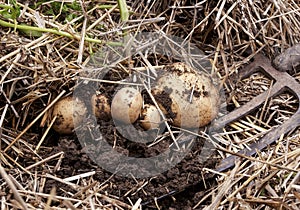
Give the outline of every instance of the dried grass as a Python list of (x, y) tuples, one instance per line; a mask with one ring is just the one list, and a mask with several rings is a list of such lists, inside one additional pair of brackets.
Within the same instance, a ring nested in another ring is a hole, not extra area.
[[(109, 183), (99, 183), (93, 179), (94, 171), (61, 179), (58, 172), (64, 157), (63, 151), (48, 156), (51, 147), (43, 146), (49, 134), (49, 129), (54, 121), (51, 117), (51, 106), (61, 97), (72, 93), (77, 76), (89, 61), (91, 54), (101, 48), (101, 43), (111, 41), (121, 36), (122, 31), (134, 32), (141, 31), (160, 31), (168, 35), (175, 35), (191, 41), (204, 50), (211, 60), (216, 73), (223, 82), (224, 88), (229, 95), (227, 103), (233, 107), (238, 107), (257, 94), (270, 88), (273, 82), (258, 74), (253, 75), (237, 86), (227, 79), (233, 75), (257, 53), (262, 52), (271, 59), (288, 47), (300, 42), (300, 4), (299, 0), (275, 1), (234, 1), (228, 0), (195, 2), (186, 0), (171, 0), (167, 1), (128, 1), (130, 16), (128, 21), (120, 22), (120, 13), (116, 1), (78, 1), (82, 7), (81, 11), (73, 11), (78, 16), (68, 23), (64, 22), (61, 13), (56, 16), (45, 15), (50, 3), (46, 2), (35, 11), (20, 3), (21, 13), (17, 22), (41, 28), (56, 28), (61, 32), (39, 30), (41, 36), (35, 37), (26, 35), (20, 26), (17, 31), (12, 20), (9, 25), (2, 24), (0, 46), (1, 95), (0, 106), (1, 117), (0, 164), (1, 180), (0, 185), (1, 209), (58, 209), (62, 208), (75, 209), (139, 209), (141, 200), (124, 202), (116, 195), (104, 194)], [(277, 143), (258, 153), (257, 157), (248, 157), (227, 174), (219, 173), (218, 186), (214, 189), (210, 189), (210, 193), (193, 208), (206, 209), (299, 209), (300, 203), (299, 167), (300, 159), (300, 134), (298, 129), (279, 138)], [(274, 126), (282, 123), (293, 114), (298, 107), (296, 99), (287, 93), (283, 94), (266, 102), (262, 108), (225, 127), (218, 137), (220, 150), (219, 155), (222, 157), (246, 147)], [(45, 192), (45, 182), (53, 179), (66, 187)], [(138, 183), (138, 190), (143, 190), (144, 183)], [(300, 78), (298, 72), (294, 78)], [(206, 170), (213, 174), (212, 169)]]

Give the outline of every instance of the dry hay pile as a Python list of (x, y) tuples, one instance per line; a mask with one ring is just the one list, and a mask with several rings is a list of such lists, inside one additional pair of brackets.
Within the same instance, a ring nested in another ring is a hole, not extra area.
[[(275, 1), (205, 1), (184, 1), (169, 0), (167, 1), (127, 1), (129, 12), (129, 21), (120, 21), (120, 14), (124, 19), (124, 10), (120, 10), (116, 1), (67, 1), (71, 3), (35, 1), (28, 3), (1, 2), (0, 32), (1, 36), (0, 52), (1, 78), (1, 113), (0, 170), (2, 178), (0, 184), (1, 207), (5, 209), (18, 208), (26, 209), (41, 208), (56, 208), (117, 209), (138, 208), (142, 201), (134, 198), (129, 190), (128, 194), (108, 193), (106, 189), (115, 188), (112, 177), (94, 172), (96, 167), (72, 140), (75, 136), (61, 138), (50, 129), (52, 123), (51, 108), (54, 103), (63, 96), (72, 94), (78, 75), (94, 53), (101, 49), (102, 43), (122, 36), (122, 32), (159, 31), (186, 39), (194, 43), (208, 55), (213, 65), (213, 72), (218, 74), (228, 98), (226, 106), (231, 110), (245, 103), (261, 92), (268, 90), (272, 81), (263, 75), (255, 74), (237, 84), (232, 84), (230, 78), (256, 54), (260, 52), (272, 59), (286, 48), (300, 41), (300, 4), (299, 0)], [(245, 159), (228, 172), (219, 174), (216, 185), (206, 189), (196, 189), (194, 197), (174, 198), (169, 206), (208, 209), (298, 209), (300, 205), (299, 176), (300, 133), (298, 129), (279, 139), (277, 143), (262, 151), (255, 157), (258, 161)], [(264, 107), (225, 127), (219, 137), (219, 146), (231, 152), (236, 152), (260, 138), (265, 132), (288, 119), (298, 109), (298, 100), (289, 93), (283, 93), (268, 101)], [(79, 156), (87, 165), (76, 164), (70, 168), (72, 156)], [(149, 180), (135, 180), (138, 190), (142, 191)], [(163, 200), (148, 205), (148, 207), (167, 207)], [(199, 168), (199, 173), (215, 173), (212, 168)], [(103, 175), (107, 181), (100, 182), (96, 179)], [(218, 152), (219, 157), (227, 156), (226, 152)], [(300, 79), (300, 74), (295, 72), (294, 77)], [(56, 183), (56, 188), (52, 188), (52, 183)], [(81, 37), (89, 37), (86, 41)]]

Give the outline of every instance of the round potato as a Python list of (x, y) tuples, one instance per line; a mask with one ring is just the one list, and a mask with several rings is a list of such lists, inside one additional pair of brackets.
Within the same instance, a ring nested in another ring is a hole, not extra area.
[(87, 114), (87, 110), (85, 105), (82, 101), (77, 98), (73, 98), (71, 95), (60, 100), (54, 105), (52, 114), (53, 116), (57, 116), (57, 118), (53, 125), (53, 129), (57, 132), (61, 134), (72, 134), (75, 126), (79, 125)]
[(141, 118), (140, 122), (142, 127), (146, 130), (154, 129), (158, 128), (161, 121), (161, 117), (159, 112), (157, 108), (153, 105), (147, 104), (143, 107), (141, 114)]
[(220, 100), (219, 92), (217, 88), (213, 83), (211, 77), (204, 73), (195, 71), (195, 70), (183, 63), (177, 63), (167, 67), (167, 71), (159, 78), (155, 86), (152, 90), (153, 95), (166, 117), (171, 119), (171, 123), (175, 126), (189, 128), (197, 128), (202, 127), (208, 124), (217, 116), (219, 108)]
[(111, 105), (111, 112), (113, 119), (128, 124), (134, 123), (138, 118), (141, 112), (141, 110), (143, 103), (143, 99), (140, 92), (136, 89), (131, 87), (124, 87), (117, 91), (117, 92), (113, 98)]

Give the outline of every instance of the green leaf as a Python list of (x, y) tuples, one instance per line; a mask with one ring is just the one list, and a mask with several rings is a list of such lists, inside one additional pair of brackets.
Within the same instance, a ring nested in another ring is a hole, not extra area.
[(1, 16), (2, 16), (7, 19), (13, 19), (11, 13), (6, 10), (1, 10), (3, 11), (0, 11)]
[(20, 7), (18, 5), (16, 0), (11, 0), (12, 6), (13, 4), (13, 9), (11, 10), (12, 18), (13, 20), (14, 18), (14, 20), (18, 18), (21, 12)]
[(12, 6), (11, 6), (0, 4), (0, 8), (2, 8), (4, 9), (0, 11), (0, 13), (3, 17), (7, 19), (11, 19), (16, 20), (19, 16), (21, 12), (21, 10), (16, 1), (17, 0), (11, 0), (11, 2)]

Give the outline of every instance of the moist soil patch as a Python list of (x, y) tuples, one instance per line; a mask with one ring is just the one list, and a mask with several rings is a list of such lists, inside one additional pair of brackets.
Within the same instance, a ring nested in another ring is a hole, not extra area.
[[(93, 177), (94, 180), (107, 185), (101, 193), (106, 193), (116, 197), (123, 202), (128, 203), (128, 199), (135, 203), (140, 197), (147, 208), (155, 208), (154, 199), (159, 197), (158, 204), (162, 207), (172, 207), (176, 209), (188, 209), (193, 207), (200, 200), (199, 196), (205, 194), (210, 188), (216, 184), (215, 180), (209, 179), (205, 181), (205, 186), (199, 183), (206, 177), (202, 171), (202, 167), (210, 168), (214, 168), (218, 160), (212, 156), (204, 163), (198, 159), (203, 147), (203, 139), (198, 139), (191, 150), (181, 162), (174, 167), (161, 174), (144, 179), (136, 179), (114, 175), (98, 166), (88, 157), (77, 138), (75, 136), (71, 137), (60, 137), (58, 145), (53, 147), (53, 154), (62, 151), (65, 153), (61, 169), (56, 173), (61, 179), (94, 170), (97, 172)], [(154, 148), (148, 149), (140, 144), (131, 143), (124, 148), (121, 144), (125, 145), (128, 140), (118, 137), (119, 144), (115, 149), (124, 154), (128, 154), (135, 153), (135, 155), (142, 154), (146, 156), (155, 155), (165, 148), (164, 143)], [(69, 186), (65, 185), (50, 179), (46, 184), (46, 189), (50, 191), (54, 185), (56, 186), (58, 194), (77, 192)], [(116, 137), (111, 132), (111, 126), (106, 128), (108, 139)], [(174, 191), (179, 192), (173, 196), (166, 196)]]

